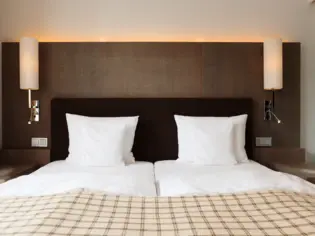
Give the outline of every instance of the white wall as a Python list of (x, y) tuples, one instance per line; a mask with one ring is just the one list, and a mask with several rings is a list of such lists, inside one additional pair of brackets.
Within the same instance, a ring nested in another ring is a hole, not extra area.
[[(315, 121), (315, 106), (311, 106), (315, 99), (315, 94), (312, 90), (315, 86), (314, 78), (315, 72), (312, 68), (312, 63), (315, 59), (315, 8), (315, 3), (312, 7), (306, 0), (193, 0), (82, 0), (0, 0), (0, 41), (16, 41), (22, 36), (33, 36), (38, 38), (42, 41), (197, 41), (260, 41), (268, 37), (280, 37), (288, 41), (299, 41), (303, 43), (302, 68), (302, 145), (307, 147), (308, 152), (315, 154)], [(313, 34), (311, 39), (311, 30), (313, 30)]]
[(280, 36), (289, 40), (301, 40), (305, 26), (306, 14), (309, 5), (306, 0), (181, 0), (70, 0), (0, 0), (3, 6), (0, 16), (1, 32), (5, 40), (16, 40), (23, 35), (29, 35), (36, 36), (45, 41), (58, 40), (82, 40), (94, 41), (102, 38), (108, 40), (177, 40), (194, 40), (200, 38), (215, 40), (259, 40), (268, 36)]

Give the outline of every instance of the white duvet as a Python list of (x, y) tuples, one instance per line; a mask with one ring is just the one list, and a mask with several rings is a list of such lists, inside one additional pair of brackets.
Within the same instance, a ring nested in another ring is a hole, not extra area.
[(156, 191), (154, 181), (154, 173), (153, 164), (144, 162), (137, 162), (128, 166), (108, 167), (85, 167), (67, 163), (66, 161), (57, 161), (47, 165), (32, 174), (14, 179), (0, 185), (0, 196), (38, 196), (65, 192), (80, 188), (102, 191), (109, 194), (139, 196), (156, 196)]
[(237, 165), (227, 166), (206, 166), (181, 163), (173, 161), (164, 161), (155, 163), (154, 168), (151, 163), (143, 162), (139, 162), (127, 166), (109, 167), (86, 167), (70, 164), (65, 161), (58, 161), (49, 164), (30, 175), (20, 177), (7, 182), (0, 185), (0, 197), (11, 196), (36, 196), (60, 193), (82, 188), (106, 192), (107, 194), (137, 196), (156, 196), (156, 191), (161, 196), (205, 195), (209, 194), (228, 193), (234, 193), (248, 191), (273, 190), (279, 189), (306, 193), (315, 194), (315, 186), (304, 180), (295, 176), (273, 171), (253, 161)]
[(159, 196), (171, 196), (194, 195), (216, 194), (221, 193), (234, 193), (248, 191), (273, 190), (279, 189), (306, 193), (315, 194), (315, 185), (295, 176), (273, 171), (253, 161), (236, 165), (228, 166), (206, 166), (181, 163), (174, 161), (163, 161), (155, 163), (155, 177)]

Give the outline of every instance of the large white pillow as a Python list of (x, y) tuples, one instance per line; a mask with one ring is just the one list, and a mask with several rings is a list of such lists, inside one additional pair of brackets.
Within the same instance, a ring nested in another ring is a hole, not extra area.
[(234, 139), (233, 146), (236, 157), (238, 162), (240, 163), (244, 163), (249, 161), (246, 152), (245, 148), (246, 138), (245, 131), (246, 133), (246, 124), (248, 116), (247, 114), (243, 114), (243, 115), (228, 117), (198, 117), (198, 119), (205, 119), (209, 122), (218, 122), (222, 120), (228, 122), (232, 122), (234, 126), (233, 129), (233, 135)]
[[(75, 125), (77, 122), (81, 122), (83, 121), (86, 123), (95, 123), (95, 122), (101, 125), (111, 126), (116, 127), (125, 127), (125, 130), (123, 140), (123, 159), (126, 165), (127, 164), (131, 164), (135, 162), (134, 155), (133, 157), (132, 149), (134, 141), (136, 127), (138, 122), (138, 116), (130, 117), (90, 117), (71, 114), (66, 114), (67, 121), (69, 130), (69, 121), (73, 123), (73, 125), (71, 123), (70, 126), (75, 126), (74, 127), (73, 130), (77, 130), (79, 126)], [(71, 138), (70, 129), (69, 132), (69, 144), (71, 144)], [(73, 136), (72, 136), (75, 140), (77, 138)], [(70, 146), (72, 145), (69, 145), (69, 153), (70, 151)]]
[(86, 117), (75, 116), (66, 114), (69, 136), (69, 154), (66, 160), (68, 162), (86, 166), (111, 166), (124, 165), (124, 148), (125, 125), (119, 124), (112, 124), (104, 122), (100, 120), (92, 120)]
[(206, 165), (233, 165), (237, 164), (237, 160), (234, 149), (234, 125), (232, 120), (222, 119), (211, 122), (207, 117), (191, 117), (174, 115), (177, 126), (178, 134), (178, 144), (179, 152), (177, 161)]

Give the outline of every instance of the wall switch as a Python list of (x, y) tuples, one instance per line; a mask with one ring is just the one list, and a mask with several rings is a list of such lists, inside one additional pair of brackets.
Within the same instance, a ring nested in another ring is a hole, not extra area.
[(256, 146), (259, 147), (271, 147), (272, 145), (272, 137), (256, 137)]
[(48, 138), (34, 137), (31, 140), (31, 146), (34, 147), (48, 147)]

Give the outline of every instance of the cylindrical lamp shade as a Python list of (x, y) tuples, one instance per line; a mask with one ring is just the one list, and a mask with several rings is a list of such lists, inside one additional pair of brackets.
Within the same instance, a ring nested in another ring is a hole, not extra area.
[(283, 88), (283, 44), (281, 39), (269, 39), (264, 42), (264, 89), (267, 90), (279, 90)]
[(20, 89), (27, 90), (38, 90), (39, 88), (39, 63), (38, 42), (35, 38), (31, 38), (25, 37), (20, 40)]

